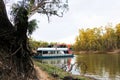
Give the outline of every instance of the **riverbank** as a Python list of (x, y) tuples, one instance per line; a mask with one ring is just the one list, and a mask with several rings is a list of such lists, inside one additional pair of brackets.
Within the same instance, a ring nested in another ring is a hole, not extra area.
[(114, 49), (116, 50), (103, 51), (95, 51), (91, 50), (87, 51), (76, 51), (73, 53), (78, 54), (92, 54), (90, 53), (95, 54), (100, 54), (104, 53), (109, 54), (120, 54), (120, 49)]
[(56, 80), (46, 72), (41, 69), (40, 67), (36, 66), (35, 67), (36, 73), (39, 80)]
[(36, 71), (37, 71), (38, 78), (41, 80), (95, 80), (95, 79), (88, 77), (81, 76), (79, 75), (80, 76), (74, 75), (73, 75), (70, 73), (66, 72), (63, 70), (59, 68), (52, 65), (46, 64), (41, 63), (37, 61), (34, 61)]

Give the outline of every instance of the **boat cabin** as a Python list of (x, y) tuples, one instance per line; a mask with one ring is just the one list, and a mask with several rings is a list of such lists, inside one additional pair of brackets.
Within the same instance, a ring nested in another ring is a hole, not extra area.
[(39, 55), (50, 54), (69, 54), (69, 49), (67, 48), (39, 48), (38, 47), (37, 52)]

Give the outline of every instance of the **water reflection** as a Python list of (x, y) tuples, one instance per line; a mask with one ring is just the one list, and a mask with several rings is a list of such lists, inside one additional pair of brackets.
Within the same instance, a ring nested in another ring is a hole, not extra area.
[(76, 65), (75, 60), (74, 58), (53, 58), (51, 59), (44, 59), (38, 60), (42, 63), (51, 64), (55, 66), (59, 67), (64, 70), (68, 72), (71, 72), (72, 73), (73, 68), (75, 70), (76, 69)]
[[(87, 70), (86, 75), (92, 76), (98, 79), (103, 80), (120, 80), (120, 55), (118, 54), (114, 55), (108, 54), (83, 54), (85, 55), (81, 55), (77, 56), (77, 59), (76, 60), (78, 64), (81, 62), (85, 62), (85, 63), (87, 66)], [(82, 70), (84, 69), (81, 69), (81, 73), (83, 72)]]
[(77, 56), (76, 56), (73, 58), (59, 58), (49, 59), (45, 59), (39, 60), (43, 63), (51, 64), (61, 68), (64, 69), (64, 70), (76, 75), (83, 75), (93, 77), (99, 80), (120, 80), (120, 54), (114, 54), (116, 55), (108, 54), (82, 54)]

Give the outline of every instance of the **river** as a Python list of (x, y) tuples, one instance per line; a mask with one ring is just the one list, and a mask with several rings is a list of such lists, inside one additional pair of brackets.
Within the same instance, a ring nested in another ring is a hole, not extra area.
[(41, 62), (44, 63), (51, 64), (59, 67), (75, 75), (82, 75), (92, 77), (98, 80), (120, 80), (120, 54), (81, 54), (79, 55), (75, 55), (75, 57), (73, 58), (59, 58), (55, 59), (57, 58), (51, 59), (42, 59)]

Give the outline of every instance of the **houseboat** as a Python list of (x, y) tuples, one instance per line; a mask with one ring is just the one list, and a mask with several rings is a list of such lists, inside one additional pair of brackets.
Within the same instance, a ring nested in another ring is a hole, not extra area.
[(38, 59), (45, 58), (57, 58), (70, 57), (74, 57), (73, 53), (72, 52), (69, 48), (63, 47), (62, 48), (58, 47), (45, 47), (41, 48), (38, 48), (37, 50), (37, 54), (33, 57)]

